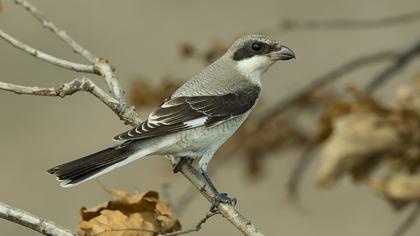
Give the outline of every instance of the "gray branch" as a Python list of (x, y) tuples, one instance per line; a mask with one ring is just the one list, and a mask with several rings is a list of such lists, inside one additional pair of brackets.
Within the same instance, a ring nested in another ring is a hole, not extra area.
[(0, 201), (0, 217), (9, 221), (16, 223), (34, 230), (42, 234), (49, 236), (76, 236), (76, 234), (67, 229), (57, 225), (53, 222), (39, 217), (20, 209), (12, 207)]
[(100, 58), (94, 55), (87, 50), (78, 43), (69, 35), (63, 30), (57, 27), (54, 23), (50, 21), (35, 7), (26, 0), (15, 0), (15, 3), (21, 6), (26, 10), (46, 28), (50, 30), (58, 37), (66, 43), (71, 47), (73, 51), (80, 55), (92, 64), (95, 68), (94, 72), (102, 76), (107, 84), (109, 90), (112, 94), (122, 105), (126, 106), (127, 103), (125, 99), (124, 92), (119, 83), (118, 78), (109, 62), (105, 59)]
[[(1, 90), (11, 91), (20, 94), (25, 94), (47, 96), (56, 96), (63, 97), (79, 91), (88, 91), (104, 103), (120, 117), (120, 119), (133, 126), (142, 121), (132, 107), (127, 105), (123, 90), (120, 86), (116, 75), (111, 65), (104, 59), (98, 59), (72, 39), (72, 38), (49, 21), (34, 7), (28, 1), (20, 0), (14, 0), (17, 4), (22, 6), (47, 28), (64, 41), (76, 52), (93, 64), (94, 68), (94, 73), (101, 75), (105, 80), (111, 93), (111, 96), (102, 90), (86, 77), (81, 77), (57, 87), (51, 88), (28, 87), (24, 86), (1, 82), (0, 87)], [(31, 215), (30, 213), (15, 209), (14, 210), (19, 212), (18, 217), (11, 217), (12, 208), (0, 202), (0, 209), (4, 209), (5, 213), (0, 215), (2, 218), (31, 228), (46, 235), (74, 235), (74, 234), (46, 220), (42, 220)], [(245, 235), (250, 236), (263, 236), (263, 234), (247, 219), (232, 206), (228, 204), (220, 204), (218, 208), (221, 214)], [(202, 194), (207, 199), (211, 202), (215, 197), (203, 178), (193, 166), (187, 164), (181, 167), (181, 172)], [(64, 68), (78, 71), (72, 63), (46, 54), (42, 56), (38, 58)], [(4, 39), (14, 46), (19, 48), (32, 55), (39, 55), (39, 51), (19, 42), (12, 37), (6, 34), (1, 31)], [(201, 227), (207, 218), (198, 226)], [(39, 220), (32, 220), (34, 218)]]
[(44, 27), (50, 30), (57, 36), (66, 43), (73, 49), (73, 51), (80, 55), (92, 64), (95, 64), (98, 59), (99, 58), (95, 56), (70, 37), (64, 30), (58, 28), (54, 23), (50, 21), (36, 8), (27, 1), (23, 0), (15, 0), (16, 4), (20, 5), (39, 21)]
[(85, 91), (90, 93), (97, 98), (107, 106), (123, 120), (131, 124), (135, 124), (139, 123), (139, 119), (137, 113), (129, 106), (124, 106), (120, 104), (117, 100), (105, 92), (88, 78), (84, 76), (80, 76), (80, 77), (56, 87), (48, 88), (36, 87), (32, 87), (17, 85), (10, 83), (0, 82), (0, 90), (3, 90), (13, 92), (17, 94), (35, 95), (42, 96), (53, 96), (64, 97), (75, 93), (81, 91)]
[[(229, 221), (239, 230), (246, 236), (263, 236), (264, 234), (257, 229), (255, 225), (238, 211), (235, 208), (235, 207), (229, 204), (219, 203), (218, 209), (223, 216)], [(209, 186), (207, 186), (204, 179), (192, 165), (187, 162), (181, 168), (181, 172), (200, 192), (207, 200), (211, 202), (215, 197)]]
[(52, 64), (60, 67), (78, 72), (93, 73), (95, 73), (95, 69), (93, 65), (87, 65), (73, 62), (58, 58), (33, 48), (32, 47), (21, 42), (4, 32), (0, 29), (0, 37), (13, 46), (37, 58)]

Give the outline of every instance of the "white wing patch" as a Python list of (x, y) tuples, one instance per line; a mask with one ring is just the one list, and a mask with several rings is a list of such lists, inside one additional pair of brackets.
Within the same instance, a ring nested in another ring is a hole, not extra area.
[(200, 126), (205, 125), (206, 121), (207, 121), (208, 117), (203, 117), (195, 119), (188, 121), (182, 123), (191, 127), (196, 127)]

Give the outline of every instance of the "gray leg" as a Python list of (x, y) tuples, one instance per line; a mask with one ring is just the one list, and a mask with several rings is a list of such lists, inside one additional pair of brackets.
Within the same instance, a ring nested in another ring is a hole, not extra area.
[(177, 162), (172, 166), (173, 170), (174, 173), (178, 173), (183, 165), (188, 162), (191, 164), (193, 162), (194, 158), (188, 157), (177, 157)]
[(212, 157), (212, 155), (204, 155), (201, 159), (199, 163), (199, 167), (200, 173), (203, 177), (205, 179), (206, 183), (214, 194), (214, 197), (212, 205), (210, 208), (210, 212), (217, 212), (218, 210), (218, 205), (221, 203), (227, 203), (233, 205), (235, 205), (237, 201), (236, 198), (231, 198), (225, 193), (220, 193), (212, 182), (209, 176), (208, 176), (206, 172), (207, 166)]

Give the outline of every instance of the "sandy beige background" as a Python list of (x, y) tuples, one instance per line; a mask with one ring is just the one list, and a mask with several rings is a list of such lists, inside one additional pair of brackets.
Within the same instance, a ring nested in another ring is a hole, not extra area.
[[(283, 33), (277, 29), (280, 20), (288, 18), (372, 18), (409, 12), (420, 8), (419, 0), (395, 1), (390, 0), (304, 1), (134, 1), (33, 0), (34, 4), (91, 51), (110, 60), (118, 70), (122, 84), (126, 89), (135, 76), (144, 75), (159, 83), (159, 79), (167, 75), (174, 75), (178, 78), (189, 78), (205, 66), (199, 61), (179, 60), (176, 47), (182, 42), (188, 42), (205, 49), (215, 37), (230, 41), (245, 33), (267, 31), (295, 50), (298, 59), (292, 63), (280, 63), (270, 70), (264, 78), (266, 106), (292, 93), (316, 76), (361, 54), (387, 49), (401, 48), (415, 41), (420, 35), (420, 22), (394, 27), (366, 30), (306, 31)], [(58, 186), (54, 178), (45, 174), (45, 170), (54, 165), (77, 158), (112, 144), (111, 137), (126, 128), (114, 114), (90, 95), (81, 93), (63, 99), (17, 95), (0, 91), (0, 200), (55, 221), (59, 224), (74, 229), (79, 219), (78, 213), (80, 206), (91, 206), (109, 198), (95, 180), (74, 188), (64, 190)], [(256, 183), (244, 178), (244, 165), (237, 161), (228, 163), (213, 177), (219, 187), (240, 199), (237, 207), (268, 235), (302, 235), (345, 236), (362, 235), (377, 236), (388, 235), (401, 222), (408, 212), (395, 213), (386, 203), (364, 186), (353, 186), (347, 179), (331, 190), (321, 192), (315, 188), (312, 178), (316, 165), (306, 174), (302, 192), (304, 209), (295, 208), (285, 200), (284, 185), (299, 152), (292, 150), (269, 159), (267, 177)], [(190, 185), (182, 176), (171, 174), (169, 163), (161, 158), (146, 158), (104, 176), (101, 181), (108, 186), (121, 188), (128, 191), (161, 190), (163, 183), (170, 183), (174, 200)], [(0, 80), (25, 85), (54, 86), (74, 78), (76, 74), (50, 65), (28, 56), (0, 40)], [(24, 11), (7, 0), (2, 0), (6, 8), (0, 15), (0, 28), (17, 38), (51, 54), (74, 60), (80, 60), (65, 45), (45, 30)], [(197, 235), (241, 235), (234, 227), (219, 217), (210, 220)], [(200, 197), (195, 197), (180, 220), (188, 227), (207, 211), (209, 204)], [(0, 235), (34, 235), (34, 232), (5, 221), (0, 221)], [(361, 81), (382, 67), (378, 66), (360, 71), (347, 77), (347, 81)], [(407, 68), (400, 78), (411, 79), (420, 71), (418, 61)], [(407, 236), (420, 235), (420, 221), (410, 231)], [(396, 82), (388, 85), (383, 95), (395, 86)]]

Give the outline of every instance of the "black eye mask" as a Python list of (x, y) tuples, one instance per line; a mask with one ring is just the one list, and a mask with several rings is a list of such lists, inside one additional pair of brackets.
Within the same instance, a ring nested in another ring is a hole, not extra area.
[(233, 56), (234, 61), (240, 61), (245, 59), (250, 58), (256, 55), (261, 55), (269, 53), (276, 50), (276, 46), (274, 45), (269, 45), (266, 43), (258, 41), (253, 41), (246, 44), (241, 48), (236, 51)]

